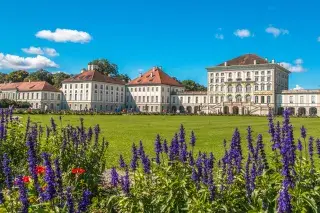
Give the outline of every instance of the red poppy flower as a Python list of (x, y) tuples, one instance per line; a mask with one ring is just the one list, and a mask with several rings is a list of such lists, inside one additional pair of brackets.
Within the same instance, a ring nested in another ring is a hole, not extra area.
[(72, 171), (73, 174), (82, 174), (86, 172), (86, 170), (82, 168), (73, 168)]
[(24, 183), (29, 183), (31, 178), (29, 177), (31, 176), (23, 176), (22, 180), (23, 180)]
[(45, 172), (46, 168), (43, 166), (37, 166), (36, 169), (36, 174), (43, 174)]

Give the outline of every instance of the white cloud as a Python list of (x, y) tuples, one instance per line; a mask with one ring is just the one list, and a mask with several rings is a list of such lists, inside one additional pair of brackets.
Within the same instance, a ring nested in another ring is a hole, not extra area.
[(56, 63), (45, 57), (44, 56), (38, 55), (35, 57), (22, 57), (14, 55), (7, 54), (5, 55), (2, 53), (0, 53), (0, 69), (32, 69), (51, 68), (55, 68), (59, 67)]
[(36, 47), (32, 46), (28, 48), (22, 48), (22, 51), (29, 54), (34, 54), (41, 55), (45, 53), (43, 51), (40, 47)]
[(59, 56), (59, 54), (55, 49), (51, 48), (45, 48), (43, 49), (46, 55), (54, 57), (57, 56)]
[(215, 38), (221, 40), (225, 39), (224, 38), (224, 35), (222, 34), (217, 33), (216, 35), (215, 33)]
[(251, 36), (251, 32), (247, 29), (237, 29), (234, 33), (235, 36), (242, 38), (250, 37)]
[(26, 48), (22, 48), (22, 51), (29, 54), (43, 55), (47, 55), (52, 57), (57, 56), (59, 56), (59, 54), (55, 49), (51, 48), (45, 48), (30, 46), (32, 47)]
[(268, 33), (273, 34), (274, 37), (279, 37), (277, 36), (281, 35), (289, 34), (289, 31), (285, 29), (282, 29), (271, 26), (270, 26), (264, 30)]
[(281, 65), (282, 66), (292, 72), (303, 72), (307, 70), (303, 67), (303, 61), (300, 57), (299, 59), (296, 59), (293, 64), (291, 63), (286, 62), (282, 62), (280, 63)]
[(82, 43), (86, 43), (88, 42), (92, 39), (91, 35), (86, 32), (82, 31), (73, 30), (69, 29), (62, 29), (58, 28), (54, 31), (56, 32), (53, 32), (49, 30), (43, 30), (36, 33), (36, 37), (49, 40), (51, 41), (60, 42), (65, 42)]
[(302, 90), (303, 89), (300, 85), (296, 85), (296, 87), (292, 89), (295, 90)]

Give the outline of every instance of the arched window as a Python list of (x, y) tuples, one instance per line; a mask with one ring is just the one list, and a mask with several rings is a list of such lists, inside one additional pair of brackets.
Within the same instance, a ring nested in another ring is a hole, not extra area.
[(242, 87), (239, 83), (236, 87), (236, 92), (242, 92)]
[(228, 101), (231, 102), (232, 102), (232, 96), (230, 94), (228, 97)]
[(241, 76), (241, 72), (238, 72), (237, 75), (238, 78), (242, 77)]
[(263, 84), (261, 84), (261, 91), (265, 90), (265, 85)]
[(230, 84), (228, 87), (228, 92), (231, 93), (232, 91), (232, 86)]
[(241, 103), (242, 102), (242, 98), (241, 95), (237, 95), (239, 96), (236, 96), (236, 102)]
[(222, 84), (220, 90), (222, 93), (224, 90), (224, 86)]
[(246, 96), (246, 101), (247, 103), (251, 102), (251, 96), (249, 95)]
[(247, 72), (247, 78), (250, 78), (250, 72)]
[(247, 94), (249, 92), (251, 92), (251, 85), (249, 84), (247, 85), (246, 86), (246, 90)]
[(267, 90), (270, 91), (271, 89), (271, 84), (268, 84), (267, 86)]
[(259, 86), (257, 85), (255, 85), (255, 91), (259, 91)]
[(232, 77), (232, 73), (230, 71), (229, 76), (230, 79)]

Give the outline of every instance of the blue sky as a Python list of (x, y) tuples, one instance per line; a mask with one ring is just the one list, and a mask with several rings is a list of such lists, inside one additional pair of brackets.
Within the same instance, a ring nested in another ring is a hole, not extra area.
[[(18, 67), (26, 68), (31, 71), (42, 66), (51, 71), (62, 71), (70, 73), (77, 73), (90, 61), (97, 58), (106, 58), (118, 65), (120, 73), (127, 73), (132, 78), (136, 77), (141, 69), (145, 71), (155, 65), (162, 66), (167, 73), (180, 79), (192, 79), (206, 85), (206, 67), (215, 65), (245, 53), (255, 53), (270, 60), (274, 59), (278, 62), (285, 62), (287, 66), (295, 72), (290, 77), (290, 89), (298, 85), (304, 88), (319, 88), (320, 66), (320, 17), (319, 12), (320, 2), (307, 0), (303, 1), (271, 0), (265, 2), (249, 0), (239, 1), (187, 0), (183, 1), (165, 0), (158, 1), (148, 0), (117, 0), (65, 1), (57, 0), (53, 1), (45, 0), (19, 1), (1, 1), (0, 12), (1, 27), (0, 40), (0, 72), (8, 72)], [(60, 31), (55, 29), (67, 29)], [(29, 49), (33, 47), (38, 49)]]

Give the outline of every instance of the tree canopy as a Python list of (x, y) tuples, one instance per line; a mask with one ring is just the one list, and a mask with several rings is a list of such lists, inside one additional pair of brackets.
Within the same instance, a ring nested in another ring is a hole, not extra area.
[(4, 83), (5, 82), (7, 78), (7, 74), (3, 73), (0, 73), (0, 83)]
[(59, 72), (54, 74), (53, 75), (53, 85), (57, 88), (59, 88), (57, 89), (61, 88), (62, 84), (62, 81), (66, 79), (71, 77), (71, 75), (61, 72)]
[(116, 64), (112, 63), (106, 59), (97, 59), (92, 61), (88, 64), (96, 65), (99, 67), (95, 70), (99, 72), (107, 75), (118, 76), (118, 66)]
[(200, 84), (195, 82), (196, 81), (190, 80), (183, 80), (181, 83), (183, 84), (187, 92), (188, 91), (206, 91), (207, 89), (206, 87)]
[(30, 73), (28, 77), (23, 80), (26, 81), (45, 81), (51, 84), (53, 84), (53, 75), (52, 73), (47, 71), (43, 69), (40, 69), (40, 70)]
[(127, 83), (131, 80), (129, 76), (126, 74), (120, 74), (118, 71), (118, 66), (115, 64), (110, 62), (109, 60), (105, 59), (97, 59), (92, 61), (88, 64), (96, 65), (99, 67), (95, 70), (106, 75), (110, 75), (114, 77), (118, 77), (119, 79), (123, 80)]
[(21, 82), (29, 76), (29, 73), (27, 71), (23, 70), (16, 70), (18, 71), (9, 72), (11, 73), (7, 74), (7, 78), (6, 80), (10, 82)]

